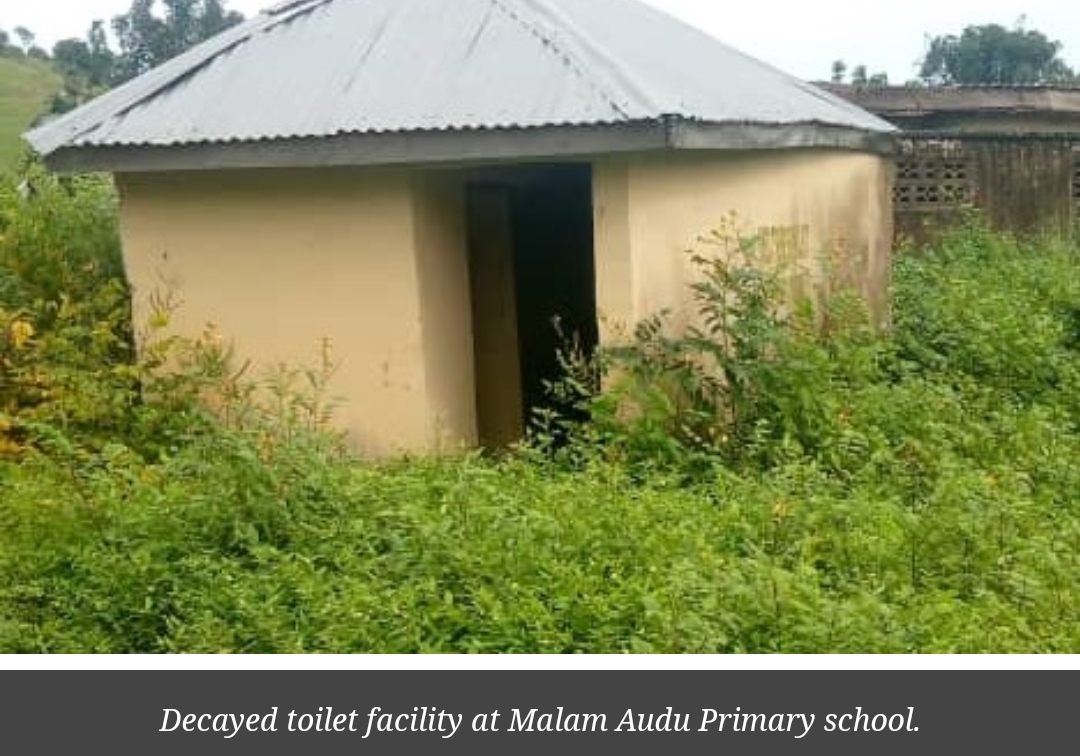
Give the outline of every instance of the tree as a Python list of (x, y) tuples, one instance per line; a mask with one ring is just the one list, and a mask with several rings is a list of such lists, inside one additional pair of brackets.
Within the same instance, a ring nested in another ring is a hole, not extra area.
[(59, 70), (67, 82), (79, 84), (88, 89), (99, 90), (108, 86), (112, 80), (115, 56), (108, 44), (103, 22), (95, 20), (85, 40), (77, 39), (62, 40), (54, 46), (52, 55)]
[(920, 70), (920, 76), (926, 83), (934, 85), (965, 84), (971, 85), (982, 84), (1014, 85), (1060, 83), (1075, 79), (1073, 72), (1060, 57), (1061, 43), (1050, 39), (1041, 32), (1025, 29), (1021, 22), (1011, 30), (996, 24), (966, 27), (960, 36), (948, 35), (935, 37), (930, 42)]
[(13, 44), (11, 36), (6, 30), (0, 28), (0, 57), (18, 55), (21, 51), (17, 45)]
[(243, 20), (242, 14), (224, 9), (224, 0), (162, 0), (164, 15), (156, 13), (158, 0), (134, 0), (128, 13), (115, 17), (112, 23), (120, 48), (114, 72), (114, 83), (120, 83), (143, 73)]
[(847, 64), (842, 60), (835, 60), (832, 65), (832, 83), (840, 84), (845, 81), (847, 70)]
[(157, 0), (134, 0), (128, 12), (113, 19), (112, 26), (118, 37), (120, 51), (114, 51), (110, 46), (104, 21), (94, 21), (85, 39), (66, 39), (57, 43), (51, 53), (64, 79), (64, 90), (53, 99), (51, 113), (65, 112), (108, 89), (158, 65), (227, 28), (243, 20), (242, 15), (226, 10), (224, 0), (163, 0), (163, 13), (159, 12)]
[(108, 44), (103, 21), (94, 21), (86, 39), (68, 39), (57, 42), (52, 51), (53, 62), (65, 81), (63, 90), (54, 97), (51, 107), (53, 113), (65, 112), (107, 90), (111, 84), (116, 63), (116, 57)]
[(24, 52), (28, 52), (34, 45), (36, 38), (35, 34), (25, 27), (19, 26), (14, 29), (14, 33), (19, 40), (19, 42)]

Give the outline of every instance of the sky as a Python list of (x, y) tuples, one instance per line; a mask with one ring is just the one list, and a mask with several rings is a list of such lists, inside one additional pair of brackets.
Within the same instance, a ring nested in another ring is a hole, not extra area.
[[(863, 63), (871, 74), (884, 71), (895, 84), (914, 78), (928, 37), (959, 32), (969, 24), (999, 23), (1010, 28), (1023, 18), (1027, 28), (1036, 29), (1063, 43), (1063, 57), (1074, 68), (1080, 68), (1080, 3), (1073, 0), (912, 0), (897, 4), (865, 0), (651, 0), (647, 2), (698, 27), (730, 45), (803, 79), (828, 79), (833, 61), (842, 58), (850, 68)], [(0, 27), (9, 30), (21, 25), (36, 33), (42, 46), (49, 47), (60, 38), (84, 36), (94, 18), (108, 19), (128, 9), (131, 0), (0, 0)], [(227, 6), (250, 16), (274, 0), (228, 0)], [(889, 14), (886, 8), (903, 10)]]

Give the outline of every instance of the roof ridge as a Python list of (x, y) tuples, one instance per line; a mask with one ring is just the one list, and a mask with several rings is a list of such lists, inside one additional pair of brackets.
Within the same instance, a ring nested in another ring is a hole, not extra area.
[[(544, 0), (521, 0), (509, 7), (505, 0), (491, 0), (492, 5), (523, 26), (561, 58), (570, 70), (581, 78), (608, 101), (609, 105), (623, 118), (633, 119), (634, 115), (604, 81), (598, 80), (591, 72), (595, 69), (551, 33), (551, 29), (560, 28), (566, 31), (570, 41), (583, 49), (586, 54), (607, 64), (606, 69), (618, 72), (617, 81), (625, 100), (634, 100), (633, 105), (654, 115), (660, 110), (652, 99), (636, 86), (623, 65), (575, 25), (572, 20)], [(519, 7), (533, 17), (528, 20), (518, 11)]]

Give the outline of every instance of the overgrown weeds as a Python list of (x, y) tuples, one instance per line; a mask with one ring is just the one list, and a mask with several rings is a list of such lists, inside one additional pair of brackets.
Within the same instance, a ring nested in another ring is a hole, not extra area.
[[(746, 264), (754, 246), (745, 239), (702, 255), (697, 298), (703, 318), (681, 333), (658, 317), (598, 362), (569, 360), (572, 379), (559, 387), (588, 416), (588, 422), (561, 426), (558, 452), (540, 438), (509, 456), (367, 463), (351, 460), (328, 427), (330, 346), (316, 370), (281, 372), (269, 383), (240, 362), (216, 331), (188, 341), (168, 335), (171, 302), (164, 297), (136, 362), (107, 186), (66, 184), (42, 177), (37, 197), (27, 203), (10, 186), (0, 191), (0, 585), (0, 651), (27, 652), (1074, 652), (1080, 649), (1080, 443), (1079, 266), (1074, 246), (1011, 241), (970, 226), (924, 254), (902, 256), (896, 266), (892, 331), (875, 332), (855, 296), (834, 296), (827, 311), (778, 307), (776, 279), (770, 269)], [(45, 250), (47, 265), (34, 267), (35, 250)]]

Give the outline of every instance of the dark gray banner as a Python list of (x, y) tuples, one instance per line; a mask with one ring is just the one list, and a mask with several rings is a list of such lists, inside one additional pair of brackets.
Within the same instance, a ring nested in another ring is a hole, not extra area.
[(904, 754), (954, 751), (994, 753), (1031, 752), (1072, 742), (1075, 704), (1070, 692), (1076, 672), (301, 672), (0, 672), (0, 721), (5, 753), (43, 753), (102, 748), (121, 753), (185, 754), (388, 753), (399, 750), (452, 754), (591, 753), (604, 748), (687, 754), (754, 753)]

